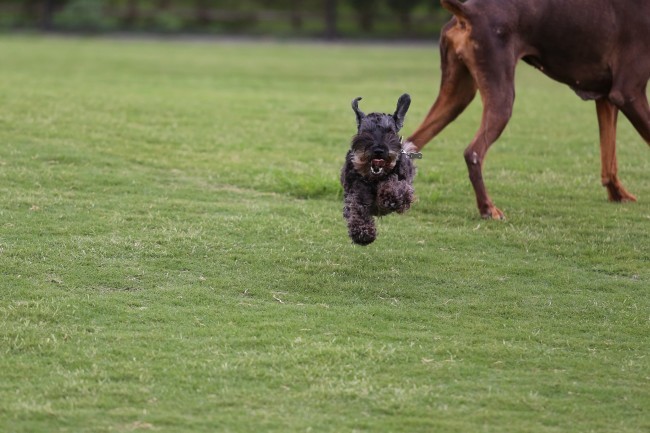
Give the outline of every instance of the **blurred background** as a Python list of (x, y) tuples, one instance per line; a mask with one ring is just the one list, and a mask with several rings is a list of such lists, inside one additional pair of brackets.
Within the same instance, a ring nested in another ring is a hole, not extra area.
[(261, 36), (285, 38), (367, 39), (428, 39), (437, 38), (441, 27), (448, 18), (448, 13), (442, 9), (437, 0), (0, 0), (0, 32), (35, 31), (81, 33), (139, 33)]

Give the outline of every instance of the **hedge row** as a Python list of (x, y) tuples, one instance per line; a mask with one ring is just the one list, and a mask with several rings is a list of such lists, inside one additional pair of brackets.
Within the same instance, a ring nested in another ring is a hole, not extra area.
[(437, 35), (442, 24), (448, 16), (435, 1), (423, 0), (183, 0), (4, 0), (0, 5), (0, 28), (5, 30), (18, 29), (38, 29), (68, 31), (95, 32), (125, 31), (170, 33), (175, 32), (293, 36), (360, 37), (389, 37), (433, 38)]

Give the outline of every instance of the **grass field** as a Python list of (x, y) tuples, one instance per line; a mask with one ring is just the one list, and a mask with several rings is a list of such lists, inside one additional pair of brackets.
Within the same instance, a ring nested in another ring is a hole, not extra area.
[(507, 215), (507, 222), (479, 219), (461, 152), (478, 127), (479, 101), (425, 150), (416, 181), (417, 202), (407, 214), (380, 219), (378, 240), (368, 248), (353, 246), (347, 237), (338, 174), (356, 123), (348, 102), (361, 95), (363, 111), (392, 111), (398, 96), (407, 90), (414, 98), (404, 131), (414, 130), (438, 92), (438, 53), (434, 46), (281, 44), (269, 43), (55, 39), (4, 36), (0, 46), (0, 432), (608, 432), (628, 433), (650, 431), (650, 151), (624, 118), (620, 118), (619, 165), (621, 180), (640, 202), (620, 205), (609, 203), (601, 186), (595, 108), (523, 64), (519, 68), (514, 120), (486, 158), (485, 180), (495, 202)]

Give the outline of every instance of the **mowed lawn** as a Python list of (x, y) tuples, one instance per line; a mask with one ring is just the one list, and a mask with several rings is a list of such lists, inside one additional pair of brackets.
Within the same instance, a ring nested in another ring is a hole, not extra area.
[(356, 123), (349, 101), (360, 95), (363, 111), (392, 111), (400, 93), (409, 92), (413, 100), (404, 130), (407, 135), (422, 120), (439, 89), (439, 57), (435, 45), (338, 45), (260, 42), (116, 40), (0, 36), (0, 432), (603, 432), (636, 433), (650, 429), (650, 150), (622, 115), (619, 120), (619, 175), (639, 203), (609, 204), (601, 180), (595, 107), (522, 63), (519, 68), (513, 121), (487, 155), (484, 177), (495, 204), (506, 213), (507, 221), (483, 221), (477, 212), (462, 153), (479, 125), (481, 102), (477, 99), (462, 117), (425, 148), (415, 185), (419, 200), (407, 214), (380, 219), (378, 241), (367, 247), (354, 246), (347, 237), (338, 175)]

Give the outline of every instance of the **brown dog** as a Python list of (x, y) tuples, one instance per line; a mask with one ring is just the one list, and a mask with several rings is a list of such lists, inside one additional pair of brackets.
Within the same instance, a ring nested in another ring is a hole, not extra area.
[(642, 0), (470, 0), (464, 3), (458, 0), (441, 0), (442, 5), (455, 15), (443, 29), (440, 42), (442, 76), (439, 95), (423, 122), (407, 140), (419, 150), (464, 110), (479, 90), (483, 104), (483, 113), (480, 128), (464, 154), (481, 217), (503, 219), (503, 214), (492, 202), (486, 190), (482, 175), (482, 164), (488, 148), (500, 136), (511, 116), (514, 99), (514, 73), (516, 64), (520, 58), (552, 78), (568, 85), (583, 99), (595, 100), (600, 132), (602, 180), (611, 201), (636, 201), (635, 197), (625, 190), (617, 176), (616, 147), (616, 126), (618, 111), (622, 111), (646, 142), (650, 143), (650, 110), (646, 94), (647, 83), (650, 78), (650, 1)]

